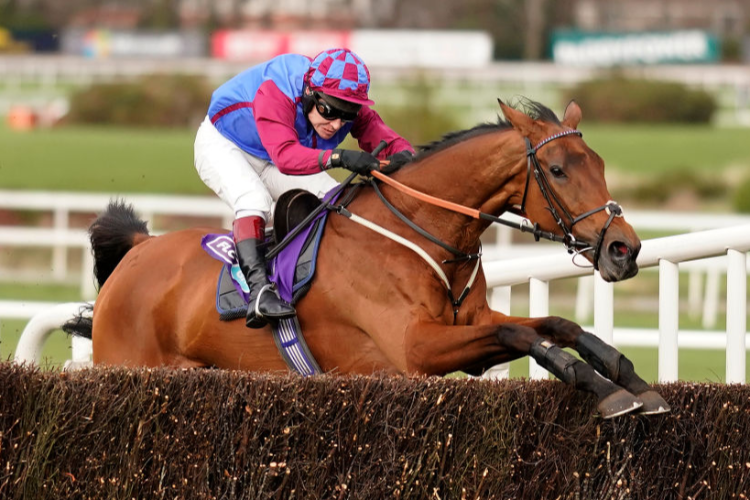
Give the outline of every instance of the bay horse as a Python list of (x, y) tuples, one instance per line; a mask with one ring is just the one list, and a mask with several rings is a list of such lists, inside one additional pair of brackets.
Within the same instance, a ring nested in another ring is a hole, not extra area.
[[(480, 236), (495, 217), (510, 209), (534, 222), (537, 233), (551, 235), (590, 261), (608, 282), (626, 279), (636, 275), (640, 240), (609, 195), (604, 176), (604, 161), (584, 142), (577, 128), (582, 113), (575, 101), (568, 104), (561, 122), (549, 108), (527, 99), (524, 111), (499, 102), (505, 119), (447, 135), (441, 140), (423, 147), (413, 160), (389, 176), (396, 184), (382, 182), (360, 189), (343, 211), (386, 230), (388, 238), (333, 212), (329, 215), (320, 245), (315, 276), (309, 291), (295, 306), (310, 351), (324, 372), (368, 374), (379, 373), (441, 375), (458, 371), (474, 374), (527, 355), (564, 382), (596, 395), (601, 416), (609, 418), (636, 410), (648, 414), (667, 412), (670, 406), (634, 371), (633, 364), (621, 353), (575, 323), (559, 317), (515, 318), (490, 309), (486, 297), (486, 281), (481, 271)], [(90, 228), (99, 292), (89, 333), (93, 341), (93, 361), (97, 364), (136, 366), (206, 367), (277, 372), (288, 369), (275, 345), (269, 328), (247, 329), (242, 321), (221, 322), (215, 308), (216, 280), (221, 264), (201, 250), (201, 237), (217, 228), (191, 228), (153, 237), (126, 204), (114, 201)], [(440, 207), (412, 195), (415, 191), (442, 201)], [(562, 349), (574, 348), (581, 359)]]

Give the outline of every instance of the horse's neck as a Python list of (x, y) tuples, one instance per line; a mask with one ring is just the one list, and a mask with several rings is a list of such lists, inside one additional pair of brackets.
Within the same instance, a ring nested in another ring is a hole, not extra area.
[[(398, 180), (411, 187), (426, 194), (461, 205), (495, 215), (504, 212), (513, 201), (512, 196), (522, 194), (525, 171), (525, 157), (522, 143), (516, 133), (509, 131), (484, 134), (470, 139), (428, 156), (400, 174)], [(487, 222), (475, 220), (469, 221), (465, 215), (452, 214), (445, 209), (423, 203), (404, 199), (416, 223), (422, 222), (434, 234), (461, 247), (475, 245), (481, 234), (488, 226)]]

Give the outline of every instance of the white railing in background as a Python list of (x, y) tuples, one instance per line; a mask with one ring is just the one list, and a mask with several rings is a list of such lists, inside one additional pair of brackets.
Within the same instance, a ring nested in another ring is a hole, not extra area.
[[(723, 255), (727, 255), (727, 323), (725, 340), (726, 352), (726, 383), (744, 383), (745, 377), (747, 298), (747, 253), (750, 249), (750, 224), (742, 225), (643, 241), (637, 263), (643, 269), (659, 266), (659, 381), (664, 382), (677, 381), (678, 344), (688, 347), (687, 339), (680, 338), (678, 324), (678, 291), (679, 263)], [(530, 316), (545, 316), (549, 314), (549, 284), (552, 280), (590, 275), (593, 271), (575, 266), (567, 254), (552, 255), (483, 263), (488, 286), (493, 289), (491, 297), (492, 307), (503, 312), (509, 312), (510, 286), (529, 282)], [(619, 344), (613, 324), (614, 312), (614, 287), (597, 276), (594, 281), (594, 333), (608, 343)], [(546, 373), (531, 360), (531, 377), (546, 377)]]
[[(43, 309), (33, 315), (23, 331), (16, 348), (14, 358), (15, 363), (32, 363), (38, 365), (42, 362), (42, 352), (44, 345), (52, 333), (60, 329), (62, 325), (79, 313), (86, 304), (77, 302), (71, 303), (39, 303), (9, 302), (0, 302), (0, 311), (13, 313), (21, 315), (34, 309), (43, 307)], [(72, 355), (70, 360), (66, 361), (64, 368), (87, 366), (91, 364), (92, 352), (92, 342), (88, 339), (77, 337), (72, 337)]]
[(132, 194), (119, 195), (98, 193), (17, 191), (13, 190), (0, 190), (0, 209), (34, 211), (52, 214), (52, 228), (0, 226), (0, 247), (40, 247), (52, 249), (52, 258), (50, 267), (37, 272), (4, 270), (5, 279), (36, 280), (42, 279), (57, 282), (65, 282), (71, 279), (68, 263), (69, 248), (82, 250), (81, 274), (78, 278), (81, 285), (81, 297), (93, 298), (95, 291), (91, 271), (93, 267), (86, 230), (70, 228), (71, 214), (93, 214), (103, 211), (111, 199), (119, 198), (133, 205), (138, 215), (146, 220), (153, 232), (158, 233), (158, 227), (154, 227), (155, 216), (177, 216), (201, 218), (214, 218), (221, 227), (230, 227), (233, 217), (231, 210), (219, 198), (203, 196), (154, 195)]
[[(52, 248), (51, 266), (41, 271), (33, 272), (3, 269), (4, 279), (35, 280), (43, 279), (58, 282), (68, 282), (73, 278), (81, 284), (81, 296), (86, 299), (93, 298), (95, 293), (91, 270), (93, 266), (91, 259), (88, 240), (85, 230), (70, 227), (71, 214), (90, 214), (102, 212), (111, 198), (119, 197), (132, 204), (138, 214), (149, 222), (150, 229), (158, 234), (160, 228), (153, 225), (155, 216), (212, 217), (223, 227), (230, 227), (233, 217), (230, 209), (216, 197), (167, 195), (83, 193), (77, 192), (48, 192), (0, 190), (0, 209), (34, 211), (52, 213), (52, 228), (32, 228), (0, 226), (0, 246)], [(722, 227), (750, 224), (750, 215), (640, 211), (626, 211), (626, 218), (638, 232), (647, 230), (680, 233)], [(700, 311), (700, 296), (701, 274), (706, 273), (706, 285), (704, 307), (704, 328), (714, 328), (718, 279), (724, 267), (721, 261), (706, 262), (692, 265), (690, 295), (691, 311)], [(513, 258), (520, 255), (560, 252), (560, 247), (540, 244), (522, 245), (510, 245), (512, 229), (499, 226), (495, 242), (485, 242), (485, 260)], [(591, 288), (589, 284), (582, 283), (576, 319), (584, 322), (590, 313), (584, 305)], [(81, 249), (81, 274), (71, 278), (68, 263), (69, 249)]]
[[(641, 268), (659, 267), (659, 332), (637, 329), (615, 329), (614, 324), (614, 285), (594, 277), (594, 333), (609, 343), (616, 345), (658, 346), (659, 382), (677, 381), (678, 347), (707, 348), (724, 348), (726, 352), (726, 383), (745, 383), (745, 356), (749, 342), (747, 331), (747, 253), (750, 249), (750, 224), (643, 241), (638, 261)], [(725, 334), (679, 331), (678, 322), (678, 265), (687, 261), (714, 257), (720, 255), (727, 255), (727, 322)], [(552, 280), (591, 275), (591, 270), (575, 266), (568, 255), (559, 255), (523, 258), (483, 263), (493, 309), (508, 313), (510, 309), (510, 287), (530, 282), (530, 316), (545, 316), (549, 314), (549, 284)], [(82, 304), (68, 303), (52, 309), (49, 314), (45, 313), (35, 316), (25, 329), (15, 357), (16, 362), (38, 362), (43, 343), (52, 332), (76, 313)], [(74, 360), (80, 362), (90, 358), (90, 343), (83, 342), (84, 354), (78, 353), (74, 344)], [(531, 376), (535, 378), (547, 377), (546, 372), (530, 361)], [(493, 372), (502, 374), (505, 370), (501, 368)]]
[(58, 304), (54, 302), (34, 301), (8, 300), (0, 300), (0, 319), (29, 319), (48, 310)]
[[(720, 280), (727, 268), (727, 256), (701, 259), (683, 263), (679, 268), (689, 273), (688, 292), (688, 314), (693, 320), (701, 316), (703, 328), (709, 330), (716, 327), (719, 311)], [(726, 227), (732, 227), (750, 224), (750, 215), (647, 211), (634, 211), (628, 210), (625, 214), (627, 221), (639, 232), (648, 231), (677, 234)], [(565, 255), (564, 249), (559, 245), (549, 244), (511, 245), (513, 230), (508, 227), (498, 227), (497, 246), (485, 246), (484, 253), (486, 261), (536, 255)], [(584, 276), (579, 279), (575, 311), (575, 320), (582, 323), (590, 320), (594, 289), (593, 276)], [(519, 221), (519, 217), (507, 213), (506, 218)], [(656, 268), (646, 268), (656, 272)]]

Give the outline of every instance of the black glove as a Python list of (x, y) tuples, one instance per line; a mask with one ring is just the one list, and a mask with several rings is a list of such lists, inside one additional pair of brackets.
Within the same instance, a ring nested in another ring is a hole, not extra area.
[(380, 164), (379, 160), (369, 153), (359, 151), (334, 149), (330, 158), (330, 163), (331, 167), (342, 167), (361, 175), (367, 175), (372, 169), (379, 170)]
[(405, 163), (409, 161), (413, 158), (413, 153), (409, 150), (404, 150), (389, 156), (386, 158), (392, 163), (396, 163), (401, 164)]
[(381, 171), (386, 174), (389, 174), (399, 169), (407, 163), (413, 159), (413, 153), (409, 150), (405, 150), (394, 154), (387, 157), (389, 164), (383, 167)]

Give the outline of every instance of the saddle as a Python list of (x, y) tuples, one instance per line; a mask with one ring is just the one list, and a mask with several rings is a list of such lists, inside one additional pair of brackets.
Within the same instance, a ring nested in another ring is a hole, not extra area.
[[(311, 223), (298, 234), (274, 257), (268, 261), (269, 281), (275, 285), (282, 299), (294, 305), (309, 291), (315, 271), (317, 254), (328, 214), (324, 209)], [(223, 234), (206, 234), (200, 244), (209, 255), (223, 263), (217, 280), (216, 308), (222, 322), (246, 317), (249, 289), (236, 259), (232, 232)], [(272, 234), (267, 235), (267, 244), (270, 248), (282, 241), (286, 235), (319, 206), (321, 201), (313, 194), (301, 189), (285, 192), (277, 201)], [(301, 328), (296, 316), (271, 325), (277, 346), (289, 367), (304, 375), (310, 375), (321, 372), (302, 337)]]

